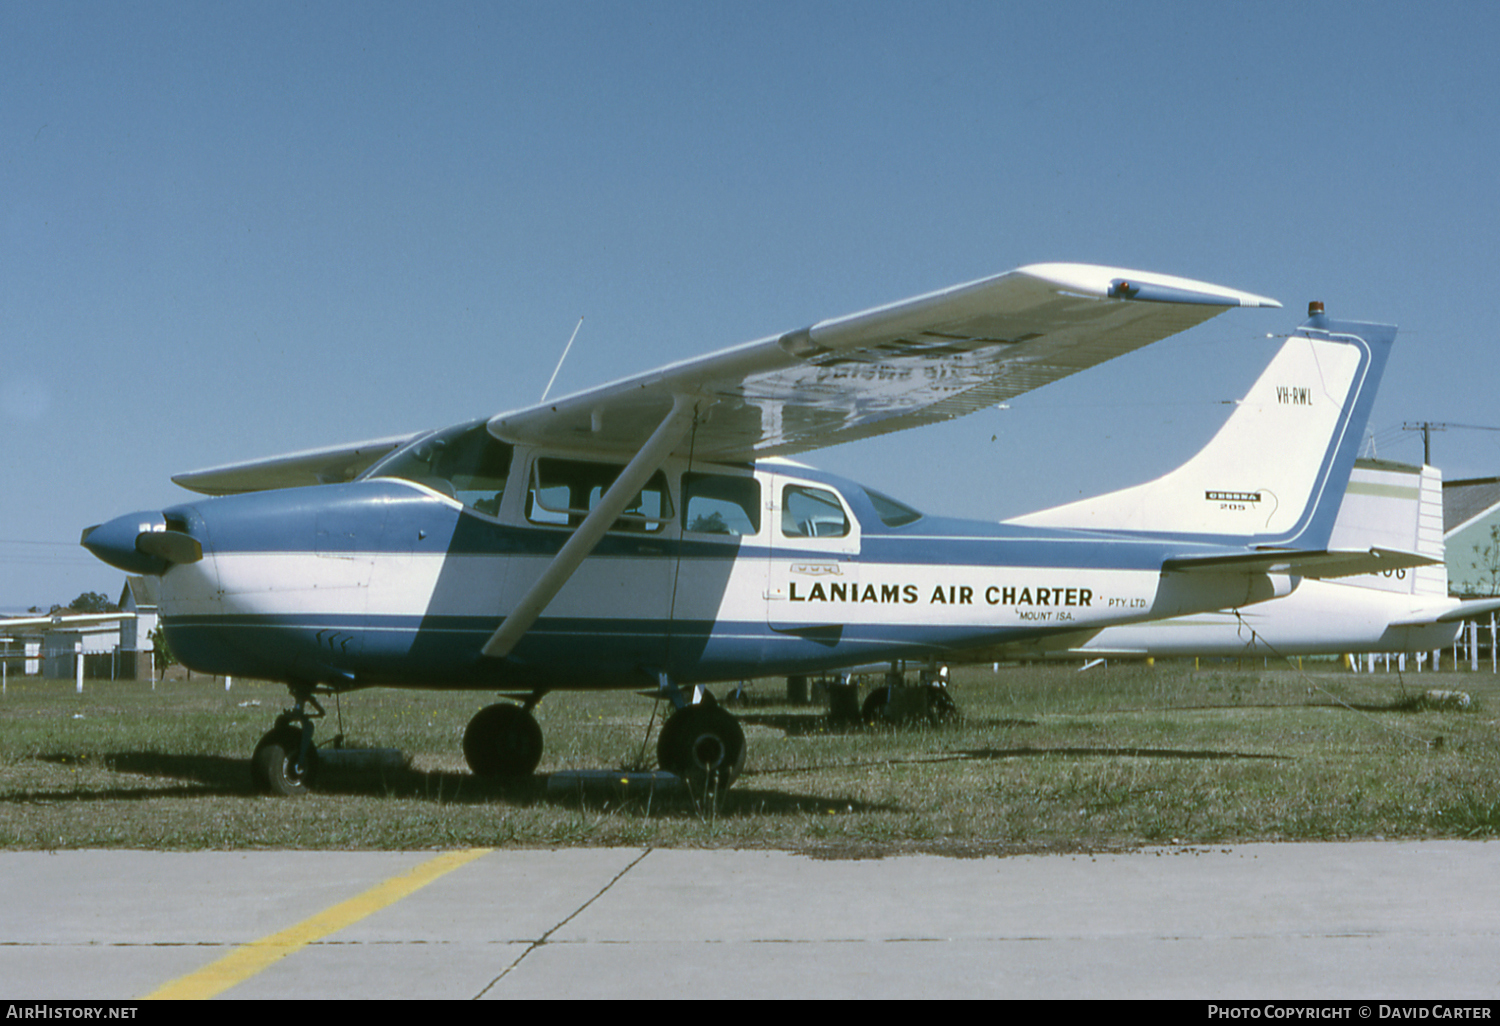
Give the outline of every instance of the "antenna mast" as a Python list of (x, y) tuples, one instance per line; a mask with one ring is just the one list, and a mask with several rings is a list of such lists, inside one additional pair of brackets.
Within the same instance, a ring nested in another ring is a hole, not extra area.
[(538, 402), (545, 402), (559, 372), (583, 323), (583, 317), (580, 316), (578, 323), (569, 339), (555, 368)]

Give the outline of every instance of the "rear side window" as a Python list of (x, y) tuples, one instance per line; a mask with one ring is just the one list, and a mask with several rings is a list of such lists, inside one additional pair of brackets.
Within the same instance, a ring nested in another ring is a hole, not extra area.
[(782, 533), (787, 537), (843, 537), (849, 535), (849, 521), (838, 496), (829, 490), (799, 485), (788, 485), (783, 488), (782, 503)]
[(697, 533), (736, 536), (750, 536), (758, 533), (760, 526), (760, 483), (752, 477), (690, 472), (683, 475), (683, 530)]
[[(576, 527), (598, 503), (623, 469), (621, 465), (543, 457), (534, 462), (526, 500), (526, 517), (532, 523)], [(657, 470), (614, 523), (610, 530), (652, 533), (660, 531), (664, 523), (673, 517), (673, 509), (664, 474)]]

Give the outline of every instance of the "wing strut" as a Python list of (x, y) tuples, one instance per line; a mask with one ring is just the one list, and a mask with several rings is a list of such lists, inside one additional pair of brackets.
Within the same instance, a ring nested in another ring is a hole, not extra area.
[(501, 658), (506, 657), (581, 564), (593, 551), (605, 533), (690, 429), (695, 415), (694, 400), (677, 393), (671, 411), (586, 517), (539, 578), (484, 645), (482, 652), (486, 657)]

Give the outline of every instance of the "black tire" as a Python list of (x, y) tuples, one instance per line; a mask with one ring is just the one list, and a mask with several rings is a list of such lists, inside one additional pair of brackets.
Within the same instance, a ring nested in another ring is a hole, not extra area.
[(957, 719), (959, 714), (957, 706), (946, 687), (932, 689), (929, 693), (928, 708), (928, 714), (931, 721), (935, 723), (949, 722)]
[(722, 791), (732, 784), (743, 768), (746, 747), (742, 729), (734, 717), (716, 705), (698, 705), (684, 708), (672, 715), (663, 726), (658, 742), (658, 760), (661, 768), (680, 777), (696, 790), (711, 786)]
[(530, 776), (539, 764), (543, 749), (542, 730), (530, 712), (515, 704), (501, 703), (484, 708), (472, 718), (464, 733), (463, 750), (466, 761), (475, 775), (497, 778), (512, 778)]
[(867, 696), (861, 708), (861, 717), (863, 722), (868, 725), (887, 722), (887, 712), (890, 702), (891, 690), (889, 685), (878, 687)]
[(292, 726), (278, 726), (266, 734), (257, 745), (251, 760), (252, 782), (256, 791), (270, 795), (294, 797), (307, 794), (316, 766), (316, 751), (310, 752), (306, 765), (298, 768), (297, 763), (301, 745), (301, 730)]

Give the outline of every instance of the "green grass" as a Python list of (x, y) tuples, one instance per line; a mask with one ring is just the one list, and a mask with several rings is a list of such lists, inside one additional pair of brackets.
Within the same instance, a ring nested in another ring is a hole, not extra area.
[[(548, 744), (536, 781), (509, 786), (478, 780), (464, 767), (459, 742), (468, 718), (491, 699), (483, 694), (371, 691), (345, 696), (341, 705), (348, 745), (399, 748), (411, 758), (410, 769), (324, 776), (306, 799), (274, 799), (250, 793), (248, 755), (288, 699), (281, 686), (237, 681), (230, 692), (211, 682), (89, 683), (80, 697), (69, 682), (12, 679), (0, 703), (0, 847), (19, 849), (119, 847), (191, 850), (260, 848), (407, 849), (435, 847), (617, 845), (768, 847), (837, 855), (935, 851), (956, 854), (1103, 850), (1158, 843), (1211, 844), (1264, 840), (1497, 836), (1500, 832), (1500, 679), (1490, 674), (1349, 674), (1322, 662), (1315, 673), (1164, 664), (1078, 671), (1060, 666), (956, 670), (953, 691), (964, 716), (956, 723), (915, 728), (831, 728), (819, 707), (787, 705), (780, 680), (757, 682), (750, 703), (736, 708), (750, 744), (745, 775), (714, 809), (680, 800), (549, 797), (543, 775), (562, 769), (647, 768), (654, 764), (653, 702), (632, 695), (579, 693), (549, 695), (536, 710)], [(1432, 708), (1417, 699), (1429, 687), (1468, 691), (1475, 699), (1468, 710)], [(339, 730), (332, 700), (318, 736), (324, 742)]]

